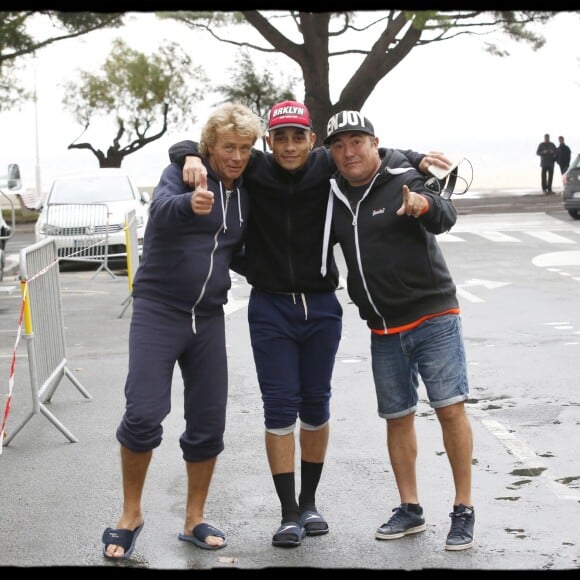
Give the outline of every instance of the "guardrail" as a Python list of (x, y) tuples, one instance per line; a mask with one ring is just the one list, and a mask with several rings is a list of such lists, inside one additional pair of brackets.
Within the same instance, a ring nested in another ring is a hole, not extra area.
[(108, 266), (109, 252), (109, 239), (110, 231), (108, 206), (103, 203), (55, 203), (46, 205), (46, 217), (43, 222), (42, 233), (55, 241), (57, 253), (60, 260), (67, 261), (96, 262), (100, 264), (93, 277), (94, 278), (101, 270), (105, 270), (114, 279), (115, 275)]
[[(65, 335), (61, 298), (60, 275), (55, 240), (46, 239), (20, 250), (20, 270), (21, 290), (23, 298), (21, 320), (24, 320), (24, 337), (27, 344), (32, 396), (32, 409), (21, 423), (9, 432), (5, 430), (10, 407), (14, 377), (10, 376), (10, 391), (0, 431), (0, 446), (9, 444), (27, 423), (36, 415), (40, 413), (48, 419), (73, 443), (79, 440), (48, 410), (45, 404), (50, 401), (62, 379), (66, 376), (86, 399), (92, 399), (91, 395), (76, 378), (67, 366)], [(5, 440), (1, 440), (6, 433)]]
[(127, 274), (129, 289), (129, 294), (126, 299), (122, 302), (123, 308), (118, 318), (122, 318), (127, 308), (132, 302), (132, 288), (134, 276), (139, 264), (140, 259), (139, 252), (139, 247), (136, 218), (136, 211), (133, 208), (126, 213), (125, 228), (125, 236), (127, 252)]

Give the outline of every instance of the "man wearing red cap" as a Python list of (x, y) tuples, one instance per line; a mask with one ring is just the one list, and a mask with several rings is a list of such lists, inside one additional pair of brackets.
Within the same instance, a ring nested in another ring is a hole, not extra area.
[[(266, 450), (275, 488), (281, 503), (282, 521), (272, 540), (273, 546), (300, 546), (304, 535), (314, 536), (328, 533), (328, 524), (317, 508), (315, 496), (321, 475), (328, 443), (332, 371), (342, 331), (342, 308), (335, 294), (339, 279), (338, 270), (332, 252), (328, 252), (325, 276), (320, 272), (325, 211), (330, 178), (336, 167), (327, 148), (313, 148), (316, 140), (307, 106), (296, 101), (284, 101), (273, 106), (270, 112), (266, 140), (273, 153), (266, 153), (255, 149), (243, 175), (252, 203), (246, 231), (246, 279), (252, 287), (248, 308), (249, 328), (255, 364), (264, 407)], [(202, 171), (196, 144), (190, 140), (172, 145), (169, 151), (172, 162), (184, 162), (183, 180), (193, 185), (199, 180)], [(436, 154), (427, 157), (409, 150), (406, 155), (414, 166), (426, 169), (429, 164), (446, 165), (446, 159)], [(295, 486), (295, 424), (300, 419), (301, 488), (297, 500)]]

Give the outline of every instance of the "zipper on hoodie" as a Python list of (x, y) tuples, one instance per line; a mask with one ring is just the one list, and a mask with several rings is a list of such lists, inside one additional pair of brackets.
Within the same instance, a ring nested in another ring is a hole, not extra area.
[[(286, 223), (287, 223), (288, 245), (289, 243), (288, 252), (288, 270), (290, 285), (291, 287), (295, 287), (294, 280), (295, 277), (294, 272), (292, 256), (292, 248), (290, 247), (291, 243), (293, 230), (291, 209), (289, 206), (287, 214), (287, 218)], [(291, 202), (294, 195), (294, 187), (291, 185), (289, 189), (289, 202)]]
[[(219, 244), (218, 238), (222, 231), (226, 229), (225, 225), (227, 217), (227, 212), (230, 198), (233, 190), (226, 190), (226, 197), (225, 202), (222, 206), (222, 224), (215, 233), (214, 238), (214, 244), (210, 256), (210, 264), (207, 275), (202, 286), (200, 293), (192, 308), (192, 329), (194, 334), (196, 334), (195, 313), (195, 309), (204, 297), (207, 285), (213, 271), (213, 259)], [(220, 182), (220, 194), (222, 194), (222, 201), (223, 199), (223, 194), (221, 190), (222, 186)]]

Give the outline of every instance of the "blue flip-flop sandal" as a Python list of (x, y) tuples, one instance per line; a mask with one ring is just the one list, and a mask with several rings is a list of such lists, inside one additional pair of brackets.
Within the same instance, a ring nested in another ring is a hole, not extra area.
[[(108, 528), (103, 532), (102, 541), (104, 543), (103, 552), (104, 557), (111, 560), (123, 560), (129, 558), (134, 550), (137, 538), (143, 528), (143, 523), (132, 531), (128, 529), (118, 529)], [(121, 557), (109, 556), (106, 552), (106, 548), (112, 544), (120, 546), (124, 549), (124, 553)]]
[(306, 510), (300, 515), (299, 525), (303, 527), (307, 536), (315, 536), (327, 534), (329, 530), (328, 524), (321, 514), (314, 510)]
[(291, 547), (300, 546), (305, 533), (304, 528), (295, 522), (286, 522), (281, 524), (277, 531), (274, 535), (272, 541), (272, 545), (282, 547)]
[[(191, 536), (181, 533), (178, 536), (180, 540), (192, 543), (200, 548), (208, 550), (216, 550), (221, 549), (227, 546), (226, 536), (221, 530), (205, 522), (199, 524), (193, 528)], [(216, 546), (210, 545), (205, 542), (208, 536), (216, 536), (224, 539), (223, 545)]]

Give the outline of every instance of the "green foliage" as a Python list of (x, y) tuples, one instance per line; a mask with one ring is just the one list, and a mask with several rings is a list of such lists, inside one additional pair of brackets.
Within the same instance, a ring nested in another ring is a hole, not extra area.
[(64, 83), (63, 105), (85, 129), (102, 118), (115, 118), (117, 126), (106, 154), (87, 143), (69, 145), (69, 148), (85, 148), (91, 150), (97, 157), (101, 166), (119, 167), (124, 156), (134, 152), (154, 140), (159, 139), (166, 131), (175, 127), (186, 128), (196, 120), (193, 111), (197, 102), (204, 97), (203, 87), (208, 81), (202, 68), (193, 65), (190, 57), (174, 42), (159, 46), (156, 53), (148, 56), (129, 47), (122, 39), (118, 38), (113, 43), (111, 52), (98, 73), (78, 71), (78, 79)]
[[(281, 78), (277, 83), (271, 70), (265, 69), (261, 74), (256, 71), (254, 64), (247, 50), (242, 49), (238, 54), (234, 66), (229, 69), (232, 76), (228, 76), (228, 83), (216, 87), (216, 91), (226, 97), (222, 102), (231, 101), (237, 101), (247, 106), (266, 121), (270, 108), (279, 101), (297, 99), (292, 87), (302, 81), (297, 77), (289, 77)], [(262, 136), (262, 143), (263, 150), (267, 150), (266, 136)]]
[[(38, 212), (30, 210), (23, 210), (19, 208), (14, 210), (14, 222), (16, 226), (19, 224), (32, 224), (36, 222), (38, 218)], [(12, 213), (10, 209), (2, 209), (2, 215), (7, 224), (12, 225)]]
[(265, 118), (274, 103), (284, 100), (297, 100), (292, 87), (302, 81), (297, 77), (290, 77), (286, 76), (276, 81), (273, 72), (266, 68), (261, 74), (257, 71), (247, 50), (241, 50), (236, 57), (235, 65), (229, 69), (232, 76), (228, 76), (228, 83), (216, 86), (216, 91), (226, 96), (224, 101), (238, 101), (252, 109), (258, 116)]
[[(22, 87), (19, 75), (26, 61), (25, 57), (33, 56), (36, 51), (55, 42), (83, 35), (95, 30), (107, 27), (119, 27), (123, 21), (123, 13), (62, 12), (52, 11), (0, 11), (0, 111), (6, 111), (20, 108), (23, 103), (32, 97), (32, 93)], [(51, 26), (51, 32), (45, 36), (38, 36), (33, 33), (35, 29), (33, 25), (38, 22), (42, 22)]]
[(222, 11), (218, 12), (210, 11), (184, 11), (174, 11), (156, 12), (156, 16), (161, 19), (171, 19), (180, 21), (191, 24), (200, 23), (204, 26), (221, 27), (245, 23), (245, 18), (241, 12), (233, 11)]
[(61, 26), (70, 34), (78, 35), (79, 33), (84, 34), (91, 31), (103, 28), (117, 28), (123, 24), (124, 12), (62, 12), (50, 12), (46, 14), (58, 25)]

